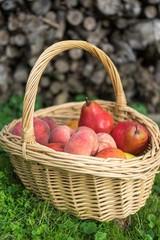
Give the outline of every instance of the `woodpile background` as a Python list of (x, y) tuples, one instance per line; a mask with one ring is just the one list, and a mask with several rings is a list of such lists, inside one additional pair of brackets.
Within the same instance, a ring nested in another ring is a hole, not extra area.
[[(94, 44), (100, 48), (111, 58), (118, 69), (121, 77), (127, 99), (129, 105), (133, 102), (139, 102), (144, 104), (150, 113), (160, 112), (160, 0), (146, 0), (142, 1), (138, 0), (68, 0), (64, 1), (38, 0), (0, 0), (0, 102), (7, 102), (8, 98), (13, 95), (20, 95), (24, 94), (27, 77), (35, 62), (44, 49), (57, 41), (75, 39), (87, 41)], [(97, 97), (105, 100), (115, 100), (112, 86), (110, 80), (101, 63), (91, 55), (79, 49), (72, 49), (56, 57), (47, 67), (40, 82), (39, 91), (42, 101), (46, 106), (56, 104), (60, 104), (67, 101), (73, 101), (78, 94), (84, 94), (89, 97)]]

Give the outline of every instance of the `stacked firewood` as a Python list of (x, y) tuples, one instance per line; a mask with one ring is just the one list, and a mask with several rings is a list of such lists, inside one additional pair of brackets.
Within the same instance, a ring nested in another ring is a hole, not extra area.
[[(47, 0), (0, 0), (0, 102), (6, 102), (10, 96), (24, 94), (26, 84), (29, 73), (34, 65), (40, 54), (53, 43), (64, 40), (85, 40), (95, 45), (103, 50), (112, 60), (116, 66), (120, 74), (129, 106), (133, 102), (140, 102), (144, 104), (150, 113), (160, 112), (160, 4), (160, 0), (147, 0), (143, 1), (137, 0), (76, 0), (55, 1)], [(41, 79), (38, 91), (43, 103), (47, 105), (60, 104), (67, 101), (73, 101), (77, 95), (84, 94), (90, 98), (95, 97), (106, 100), (115, 100), (113, 89), (110, 79), (103, 66), (97, 59), (90, 54), (80, 49), (72, 49), (55, 57), (48, 65)]]

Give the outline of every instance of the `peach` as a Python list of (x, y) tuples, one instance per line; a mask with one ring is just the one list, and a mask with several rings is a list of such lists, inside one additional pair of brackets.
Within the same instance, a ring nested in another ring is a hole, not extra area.
[(102, 150), (95, 155), (95, 157), (104, 158), (115, 158), (126, 159), (126, 157), (123, 151), (117, 148), (106, 148)]
[(79, 131), (83, 131), (85, 135), (87, 131), (89, 133), (92, 135), (93, 139), (93, 148), (91, 154), (91, 155), (95, 155), (98, 150), (98, 146), (99, 144), (97, 135), (94, 130), (88, 127), (84, 126), (80, 127), (76, 130)]
[(103, 132), (97, 134), (99, 143), (99, 147), (98, 152), (106, 148), (117, 148), (116, 142), (115, 141), (111, 135), (107, 133), (101, 133)]
[[(47, 124), (48, 123), (46, 123), (38, 118), (34, 117), (33, 120), (34, 127), (34, 131), (36, 142), (40, 143), (41, 144), (46, 145), (48, 143), (50, 132), (49, 128)], [(14, 127), (11, 132), (14, 135), (21, 136), (22, 125), (22, 121), (21, 121), (17, 123)]]
[(16, 123), (11, 132), (13, 135), (21, 136), (22, 125), (22, 121), (20, 121)]
[(48, 124), (50, 131), (51, 132), (57, 125), (53, 118), (52, 118), (48, 116), (44, 117), (39, 118), (44, 121)]
[(64, 152), (64, 148), (65, 144), (61, 143), (48, 143), (46, 146), (53, 149), (53, 150), (57, 151)]
[(91, 128), (85, 127), (79, 127), (75, 133), (69, 140), (66, 144), (64, 150), (65, 152), (73, 154), (90, 156), (96, 153), (98, 148), (98, 139), (95, 133)]
[(63, 143), (64, 144), (68, 141), (71, 136), (72, 135), (73, 135), (75, 131), (69, 127), (65, 125), (60, 125), (62, 126), (58, 126), (52, 130), (52, 133), (51, 131), (49, 142), (51, 143), (55, 143), (55, 142), (59, 143)]

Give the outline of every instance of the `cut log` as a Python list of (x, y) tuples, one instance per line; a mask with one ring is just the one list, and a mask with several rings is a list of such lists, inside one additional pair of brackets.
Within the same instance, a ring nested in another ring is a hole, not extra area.
[(50, 10), (51, 6), (51, 1), (49, 0), (34, 0), (31, 4), (31, 8), (34, 13), (38, 15), (43, 15), (45, 14)]
[(140, 15), (142, 9), (140, 1), (136, 0), (132, 1), (133, 0), (124, 0), (123, 3), (124, 1), (123, 15), (126, 17), (136, 17)]
[(12, 38), (13, 45), (14, 43), (16, 46), (21, 47), (25, 45), (27, 40), (26, 41), (26, 36), (23, 34), (20, 33), (16, 35)]
[(9, 17), (8, 22), (8, 27), (9, 31), (14, 31), (18, 29), (19, 25), (18, 19), (16, 17), (16, 15), (15, 17), (12, 13)]
[(81, 49), (72, 49), (70, 50), (69, 51), (69, 55), (71, 59), (76, 60), (80, 59), (83, 55), (83, 50)]
[(67, 14), (67, 20), (71, 25), (76, 26), (80, 25), (82, 23), (83, 19), (83, 15), (81, 11), (77, 10), (73, 9), (75, 10), (69, 10)]
[(128, 20), (124, 18), (118, 18), (116, 22), (116, 27), (119, 29), (125, 29), (128, 25)]
[(45, 76), (43, 76), (40, 82), (40, 86), (43, 88), (46, 88), (50, 86), (50, 81), (49, 77)]
[(154, 19), (156, 20), (144, 21), (139, 21), (137, 24), (133, 25), (126, 30), (125, 29), (125, 33), (124, 33), (130, 45), (133, 49), (141, 50), (148, 46), (148, 45), (156, 42), (160, 40), (160, 20), (158, 19)]
[(13, 76), (14, 80), (17, 82), (22, 83), (27, 82), (28, 76), (28, 69), (27, 65), (20, 63), (16, 68), (14, 73)]
[(1, 6), (4, 11), (8, 11), (15, 10), (16, 6), (17, 5), (15, 0), (7, 0), (3, 2), (2, 2)]
[(146, 18), (151, 19), (155, 18), (157, 15), (157, 8), (155, 6), (151, 5), (147, 6), (146, 6), (144, 10), (144, 15), (145, 13)]
[(96, 0), (96, 5), (99, 11), (106, 16), (120, 15), (122, 7), (121, 1), (119, 0)]
[(11, 59), (16, 58), (20, 56), (20, 52), (16, 47), (9, 45), (7, 45), (6, 50), (6, 54), (8, 58), (13, 58)]
[(55, 63), (55, 67), (57, 71), (61, 73), (64, 73), (68, 72), (69, 68), (69, 65), (67, 61), (62, 59), (58, 59)]
[(91, 31), (95, 29), (96, 27), (96, 22), (95, 18), (91, 17), (87, 17), (84, 19), (83, 26), (87, 31)]
[(7, 45), (9, 41), (9, 35), (7, 31), (8, 30), (3, 29), (5, 30), (0, 30), (0, 45), (3, 46)]

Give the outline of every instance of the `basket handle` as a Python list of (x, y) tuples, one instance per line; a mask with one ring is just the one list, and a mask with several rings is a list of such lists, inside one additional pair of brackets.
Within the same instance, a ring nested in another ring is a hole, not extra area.
[(25, 93), (23, 104), (22, 125), (23, 125), (22, 130), (22, 138), (23, 142), (34, 143), (35, 139), (33, 125), (33, 118), (35, 103), (36, 96), (40, 79), (42, 74), (50, 60), (55, 56), (64, 51), (74, 48), (79, 48), (87, 51), (91, 53), (97, 57), (103, 64), (111, 79), (115, 94), (116, 100), (116, 105), (115, 110), (117, 111), (124, 108), (126, 105), (126, 100), (125, 96), (121, 82), (120, 77), (116, 68), (108, 56), (101, 50), (95, 46), (85, 41), (73, 40), (68, 40), (66, 41), (62, 41), (54, 44), (47, 48), (39, 57), (30, 73), (27, 83)]

